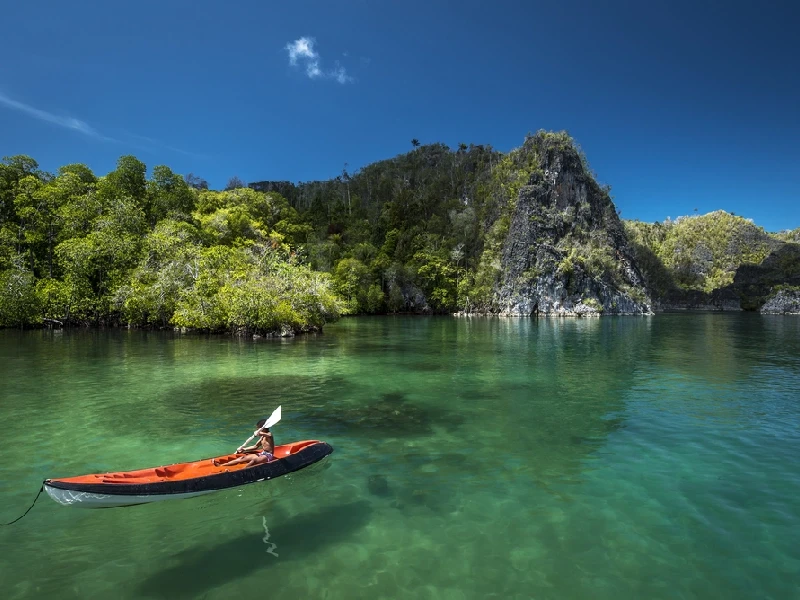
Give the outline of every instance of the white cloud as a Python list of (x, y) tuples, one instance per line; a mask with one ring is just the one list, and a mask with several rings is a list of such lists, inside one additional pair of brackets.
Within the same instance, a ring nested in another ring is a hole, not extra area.
[(343, 84), (354, 81), (352, 77), (347, 75), (345, 69), (336, 60), (336, 68), (331, 72), (331, 76), (335, 78), (340, 84)]
[[(209, 157), (207, 155), (199, 153), (187, 151), (164, 143), (158, 140), (145, 136), (135, 134), (125, 131), (125, 135), (135, 139), (144, 142), (149, 145), (164, 149), (191, 157), (204, 159)], [(152, 148), (136, 145), (137, 148), (148, 151), (152, 151)]]
[(67, 129), (73, 130), (88, 136), (107, 141), (117, 141), (106, 136), (102, 135), (84, 121), (71, 117), (59, 116), (12, 99), (4, 94), (0, 93), (0, 104), (8, 108), (21, 112), (39, 120), (51, 123)]
[[(118, 143), (145, 151), (153, 151), (153, 147), (162, 148), (174, 152), (197, 158), (206, 158), (205, 155), (187, 151), (164, 143), (154, 139), (122, 131), (117, 130), (123, 140), (103, 135), (84, 121), (76, 118), (57, 115), (34, 107), (15, 100), (0, 92), (0, 105), (22, 113), (39, 120), (57, 125), (66, 129), (72, 130), (93, 138), (108, 142)], [(130, 138), (146, 142), (149, 146), (144, 146), (123, 138)]]
[(314, 38), (305, 36), (291, 42), (287, 43), (284, 49), (289, 53), (289, 62), (291, 66), (297, 66), (301, 61), (305, 66), (307, 76), (312, 79), (321, 78), (328, 78), (335, 79), (338, 83), (343, 84), (354, 81), (352, 77), (347, 74), (345, 68), (340, 65), (337, 60), (335, 68), (329, 71), (324, 71), (320, 66), (320, 56), (314, 47), (316, 42)]
[(295, 66), (298, 57), (307, 58), (315, 61), (318, 57), (318, 55), (313, 49), (315, 42), (314, 38), (303, 37), (288, 44), (287, 43), (286, 49), (288, 50), (291, 64)]
[(323, 74), (317, 62), (316, 61), (312, 62), (308, 62), (306, 70), (308, 76), (313, 79), (314, 78), (322, 76)]
[(315, 78), (321, 76), (322, 72), (319, 66), (319, 54), (314, 50), (315, 38), (302, 37), (288, 44), (285, 47), (289, 54), (289, 61), (292, 66), (296, 66), (299, 58), (305, 61), (307, 75), (311, 78)]

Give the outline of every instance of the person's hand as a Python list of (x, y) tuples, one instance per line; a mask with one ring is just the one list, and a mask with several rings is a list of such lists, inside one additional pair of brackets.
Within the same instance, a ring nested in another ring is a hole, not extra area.
[(243, 447), (239, 447), (238, 449), (237, 447), (236, 453), (242, 453), (243, 451)]

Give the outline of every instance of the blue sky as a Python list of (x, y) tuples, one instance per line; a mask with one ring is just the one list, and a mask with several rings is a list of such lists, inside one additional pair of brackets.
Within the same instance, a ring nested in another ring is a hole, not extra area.
[(409, 150), (412, 137), (423, 142), (490, 144), (503, 152), (520, 145), (529, 130), (567, 130), (583, 148), (601, 183), (608, 183), (623, 217), (651, 221), (723, 208), (749, 218), (771, 231), (800, 227), (800, 82), (797, 2), (632, 2), (374, 1), (214, 2), (195, 0), (68, 3), (42, 0), (12, 3), (4, 8), (0, 51), (0, 155), (28, 154), (51, 172), (63, 164), (80, 162), (105, 175), (122, 154), (135, 154), (150, 167), (165, 163), (179, 173), (193, 172), (220, 188), (234, 174), (247, 181), (270, 179), (301, 181), (334, 177), (348, 164), (350, 170)]

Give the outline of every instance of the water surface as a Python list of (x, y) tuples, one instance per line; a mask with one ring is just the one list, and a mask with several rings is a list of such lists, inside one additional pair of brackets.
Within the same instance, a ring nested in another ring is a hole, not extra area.
[(800, 319), (754, 315), (682, 314), (644, 318), (556, 319), (354, 318), (327, 327), (324, 334), (288, 340), (251, 340), (129, 331), (0, 331), (0, 451), (0, 522), (11, 521), (28, 507), (44, 478), (154, 466), (226, 453), (250, 436), (255, 421), (282, 404), (284, 420), (273, 430), (277, 441), (324, 438), (336, 451), (318, 467), (274, 481), (187, 500), (108, 510), (83, 510), (57, 505), (44, 494), (24, 520), (0, 530), (0, 580), (4, 598), (241, 598), (266, 592), (281, 598), (609, 598), (799, 598), (800, 457)]

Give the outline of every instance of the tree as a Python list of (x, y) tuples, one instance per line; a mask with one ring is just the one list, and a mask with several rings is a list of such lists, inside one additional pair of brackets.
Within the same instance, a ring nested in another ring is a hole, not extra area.
[(71, 174), (84, 184), (88, 185), (97, 183), (97, 178), (91, 170), (84, 164), (77, 163), (63, 166), (58, 169), (58, 175), (61, 177)]
[(25, 269), (18, 263), (15, 267), (0, 273), (0, 326), (22, 326), (34, 323), (39, 319), (39, 308), (35, 291), (35, 280), (32, 272)]
[(420, 143), (418, 139), (417, 138), (413, 138), (411, 141), (412, 146), (415, 148), (419, 147), (420, 145)]
[[(32, 178), (24, 180), (36, 182), (32, 193), (18, 193), (16, 199), (17, 213), (27, 226), (26, 241), (36, 258), (33, 265), (36, 274), (41, 277), (54, 277), (54, 248), (61, 235), (66, 207), (74, 195), (80, 194), (87, 187), (76, 172), (68, 170), (60, 170), (60, 174), (45, 185)], [(18, 186), (18, 191), (24, 186)]]
[(210, 331), (241, 330), (268, 333), (322, 326), (340, 315), (342, 308), (341, 300), (332, 292), (330, 274), (315, 272), (304, 266), (291, 263), (282, 248), (273, 248), (271, 244), (256, 244), (246, 249), (217, 246), (204, 250), (196, 263), (192, 286), (184, 290), (176, 306), (172, 322), (179, 327), (191, 327)]
[(351, 178), (347, 170), (348, 163), (344, 163), (344, 165), (341, 177), (343, 181), (344, 181), (346, 185), (347, 197), (348, 215), (352, 213), (351, 208), (350, 185)]
[(230, 178), (225, 188), (226, 191), (243, 188), (247, 187), (244, 181), (237, 176), (235, 176)]
[(168, 326), (174, 314), (178, 301), (186, 291), (194, 285), (197, 274), (197, 263), (203, 249), (200, 243), (200, 234), (191, 224), (165, 219), (158, 224), (154, 230), (144, 239), (144, 255), (132, 273), (128, 282), (119, 287), (115, 295), (114, 302), (120, 309), (123, 317), (130, 325), (139, 326), (157, 325), (163, 327)]
[(38, 179), (38, 163), (31, 157), (24, 155), (14, 155), (16, 156), (4, 157), (0, 163), (0, 225), (4, 222), (13, 221), (15, 217), (14, 199), (16, 194), (16, 187), (19, 182), (26, 177), (30, 176)]
[[(333, 272), (334, 289), (346, 300), (346, 312), (352, 314), (376, 311), (372, 277), (368, 268), (359, 260), (355, 258), (346, 258), (338, 262)], [(383, 299), (381, 294), (377, 304)]]
[(155, 226), (158, 221), (167, 217), (188, 220), (194, 207), (195, 195), (182, 177), (174, 172), (168, 167), (161, 165), (155, 167), (148, 185), (149, 199), (147, 210), (151, 226)]
[(194, 189), (201, 190), (208, 190), (209, 188), (207, 181), (197, 176), (190, 172), (185, 178), (186, 183), (190, 187)]
[(144, 203), (147, 191), (146, 170), (145, 164), (132, 155), (121, 156), (118, 161), (116, 170), (110, 173), (101, 184), (100, 188), (102, 196), (106, 201), (125, 194), (139, 203)]

